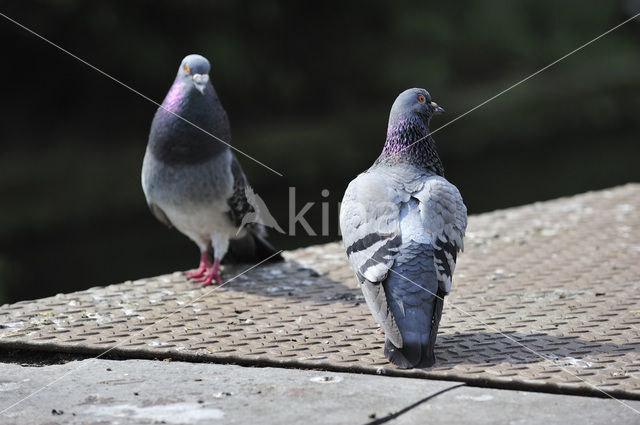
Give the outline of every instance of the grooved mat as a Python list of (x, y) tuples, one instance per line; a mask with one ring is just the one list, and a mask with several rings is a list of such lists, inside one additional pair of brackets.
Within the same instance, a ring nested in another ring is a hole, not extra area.
[[(382, 354), (383, 338), (365, 305), (340, 244), (336, 243), (287, 252), (286, 263), (268, 265), (251, 270), (221, 287), (202, 288), (176, 273), (0, 307), (0, 347), (97, 354), (111, 348), (110, 355), (304, 367), (421, 377), (455, 379), (483, 385), (601, 395), (598, 388), (618, 397), (640, 398), (640, 185), (629, 185), (470, 217), (464, 253), (460, 255), (451, 295), (447, 297), (436, 348), (437, 364), (432, 369), (402, 371), (389, 364)], [(225, 267), (224, 280), (243, 272), (248, 266)]]

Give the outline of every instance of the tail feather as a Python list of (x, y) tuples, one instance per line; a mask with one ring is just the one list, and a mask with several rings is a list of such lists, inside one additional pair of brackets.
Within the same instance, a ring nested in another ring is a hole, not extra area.
[(385, 342), (384, 353), (388, 360), (398, 367), (403, 369), (414, 368), (425, 368), (433, 366), (436, 361), (434, 350), (443, 307), (443, 301), (444, 293), (438, 290), (434, 301), (430, 326), (426, 332), (424, 330), (416, 332), (404, 328), (402, 334), (403, 343), (401, 348), (396, 347), (388, 338)]
[(435, 363), (434, 349), (443, 306), (443, 299), (444, 293), (440, 290), (434, 258), (433, 248), (430, 244), (411, 242), (401, 245), (399, 256), (391, 270), (395, 273), (388, 275), (384, 282), (387, 302), (401, 336), (399, 343), (395, 345), (389, 340), (385, 346), (385, 354), (389, 360), (400, 368), (429, 367)]
[(402, 349), (397, 347), (387, 339), (385, 342), (384, 353), (388, 360), (399, 368), (404, 369), (419, 367), (431, 367), (435, 362), (435, 357), (433, 347), (423, 343), (419, 340), (404, 340)]
[(230, 240), (229, 249), (224, 258), (224, 263), (250, 263), (259, 262), (269, 258), (268, 262), (277, 262), (284, 261), (283, 257), (278, 252), (266, 239), (261, 236), (251, 232), (247, 232), (246, 235), (240, 238)]

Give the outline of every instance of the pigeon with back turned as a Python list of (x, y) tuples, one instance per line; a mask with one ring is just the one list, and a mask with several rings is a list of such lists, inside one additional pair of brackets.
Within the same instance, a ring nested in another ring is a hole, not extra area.
[[(265, 230), (259, 218), (260, 212), (251, 189), (239, 164), (229, 147), (231, 136), (228, 118), (209, 79), (210, 64), (206, 58), (194, 54), (185, 57), (181, 63), (176, 77), (166, 97), (154, 116), (142, 168), (142, 186), (150, 210), (158, 220), (170, 227), (174, 227), (197, 244), (201, 252), (199, 268), (185, 274), (208, 286), (213, 280), (220, 283), (220, 262), (228, 251), (236, 261), (251, 262), (267, 259), (282, 260), (275, 250), (265, 239)], [(210, 258), (210, 246), (213, 250), (213, 263)], [(244, 220), (247, 215), (251, 220)]]
[(463, 249), (463, 239), (467, 222), (467, 211), (458, 189), (444, 178), (444, 170), (428, 128), (431, 117), (445, 111), (432, 101), (427, 90), (415, 88), (402, 92), (394, 102), (390, 114), (386, 142), (381, 154), (372, 166), (349, 184), (341, 204), (340, 225), (349, 262), (359, 282), (370, 311), (385, 333), (385, 356), (399, 368), (430, 367), (435, 363), (434, 347), (445, 296), (450, 290), (458, 251)]

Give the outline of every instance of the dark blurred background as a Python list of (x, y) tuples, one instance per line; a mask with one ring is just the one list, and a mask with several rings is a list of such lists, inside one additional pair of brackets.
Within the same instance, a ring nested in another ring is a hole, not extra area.
[[(234, 145), (285, 175), (280, 177), (240, 156), (249, 180), (285, 229), (288, 215), (288, 187), (296, 186), (297, 212), (308, 202), (316, 202), (305, 218), (319, 230), (322, 202), (331, 202), (331, 236), (311, 237), (298, 225), (296, 236), (272, 235), (273, 244), (286, 249), (338, 239), (336, 207), (349, 180), (373, 163), (384, 143), (389, 108), (398, 93), (411, 86), (425, 87), (448, 113), (431, 121), (433, 130), (640, 11), (639, 1), (582, 2), (560, 1), (419, 2), (399, 4), (371, 2), (183, 1), (58, 1), (0, 2), (2, 12), (157, 101), (161, 102), (185, 54), (200, 53), (212, 61), (212, 80), (231, 119)], [(197, 264), (198, 250), (187, 238), (160, 225), (148, 212), (138, 177), (155, 106), (1, 17), (2, 67), (0, 170), (0, 304), (190, 268)], [(472, 214), (640, 180), (640, 21), (635, 20), (448, 127), (435, 135), (449, 180), (459, 187)], [(331, 192), (326, 200), (319, 195), (324, 188)]]

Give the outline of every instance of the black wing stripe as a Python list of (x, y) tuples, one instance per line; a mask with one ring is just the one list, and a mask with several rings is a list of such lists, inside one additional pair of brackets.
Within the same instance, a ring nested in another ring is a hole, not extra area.
[(436, 258), (440, 263), (439, 265), (443, 268), (443, 273), (451, 279), (452, 273), (446, 254), (449, 253), (453, 259), (454, 264), (457, 256), (457, 250), (455, 246), (449, 241), (444, 242), (439, 238), (437, 238), (436, 243), (436, 249), (434, 250), (434, 254)]
[(398, 235), (392, 239), (387, 240), (387, 242), (374, 252), (372, 256), (361, 266), (359, 270), (361, 274), (365, 274), (367, 269), (380, 263), (385, 264), (391, 257), (395, 255), (400, 244), (402, 239), (400, 235)]
[(231, 169), (234, 179), (234, 192), (227, 202), (230, 208), (228, 215), (231, 220), (236, 227), (240, 226), (245, 215), (250, 213), (254, 213), (255, 210), (251, 204), (247, 200), (245, 191), (246, 189), (246, 179), (239, 164), (234, 157), (231, 164)]
[(348, 247), (346, 251), (347, 255), (348, 256), (355, 252), (358, 252), (367, 249), (376, 243), (387, 238), (392, 235), (389, 234), (371, 233), (358, 240), (357, 240)]
[(439, 238), (437, 238), (436, 243), (436, 248), (439, 250), (443, 250), (450, 254), (453, 259), (454, 263), (456, 261), (457, 257), (457, 253), (459, 249), (457, 247), (453, 242), (448, 240), (444, 242)]

